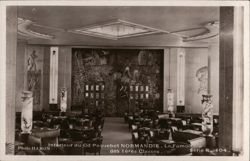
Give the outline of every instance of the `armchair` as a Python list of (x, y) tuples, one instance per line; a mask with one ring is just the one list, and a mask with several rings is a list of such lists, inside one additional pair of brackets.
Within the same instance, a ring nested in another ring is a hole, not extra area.
[(85, 153), (94, 153), (96, 156), (97, 152), (100, 156), (101, 149), (101, 145), (103, 140), (103, 137), (96, 137), (92, 139), (90, 140), (92, 141), (90, 141), (85, 142), (90, 146), (83, 147), (84, 156), (85, 155), (87, 154)]

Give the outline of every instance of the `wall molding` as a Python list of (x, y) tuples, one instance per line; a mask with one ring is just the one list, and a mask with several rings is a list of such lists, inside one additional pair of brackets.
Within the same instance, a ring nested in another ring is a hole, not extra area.
[(177, 94), (176, 92), (177, 98), (177, 106), (184, 106), (185, 104), (185, 49), (183, 48), (179, 48), (177, 51)]
[(50, 86), (49, 91), (50, 89), (49, 96), (49, 104), (57, 104), (58, 102), (58, 54), (59, 48), (57, 47), (51, 47), (50, 50)]

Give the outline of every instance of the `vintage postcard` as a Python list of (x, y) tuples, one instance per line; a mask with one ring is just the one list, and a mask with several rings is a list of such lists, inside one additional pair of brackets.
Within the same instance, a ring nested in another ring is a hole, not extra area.
[(244, 161), (249, 160), (249, 28), (249, 1), (243, 1), (58, 1), (0, 1), (1, 29), (1, 118), (1, 160), (41, 160), (45, 159), (58, 160), (183, 160), (236, 160)]

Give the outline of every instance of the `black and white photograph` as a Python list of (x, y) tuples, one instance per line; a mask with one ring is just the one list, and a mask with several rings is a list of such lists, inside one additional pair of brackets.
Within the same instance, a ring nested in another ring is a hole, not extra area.
[(169, 3), (161, 1), (140, 3), (118, 2), (109, 3), (99, 2), (86, 3), (74, 2), (62, 3), (39, 1), (36, 3), (24, 2), (14, 3), (0, 2), (3, 16), (0, 27), (4, 27), (1, 55), (2, 59), (1, 80), (1, 130), (1, 159), (6, 160), (13, 158), (20, 159), (29, 156), (34, 158), (42, 156), (51, 158), (56, 157), (78, 157), (78, 160), (87, 160), (87, 158), (116, 157), (128, 157), (148, 160), (173, 158), (177, 161), (179, 156), (193, 160), (210, 159), (249, 160), (249, 111), (249, 1), (222, 3), (204, 2), (197, 6), (198, 0), (191, 3)]

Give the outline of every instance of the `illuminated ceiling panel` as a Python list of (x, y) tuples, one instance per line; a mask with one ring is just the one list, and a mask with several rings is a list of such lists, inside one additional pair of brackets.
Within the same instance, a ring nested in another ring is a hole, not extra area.
[(104, 24), (98, 24), (90, 26), (79, 28), (70, 30), (68, 31), (74, 33), (78, 34), (82, 34), (91, 36), (104, 38), (116, 40), (122, 38), (137, 36), (139, 36), (151, 34), (162, 33), (160, 30), (146, 26), (141, 25), (125, 21), (121, 20), (115, 20), (115, 21), (103, 23)]

